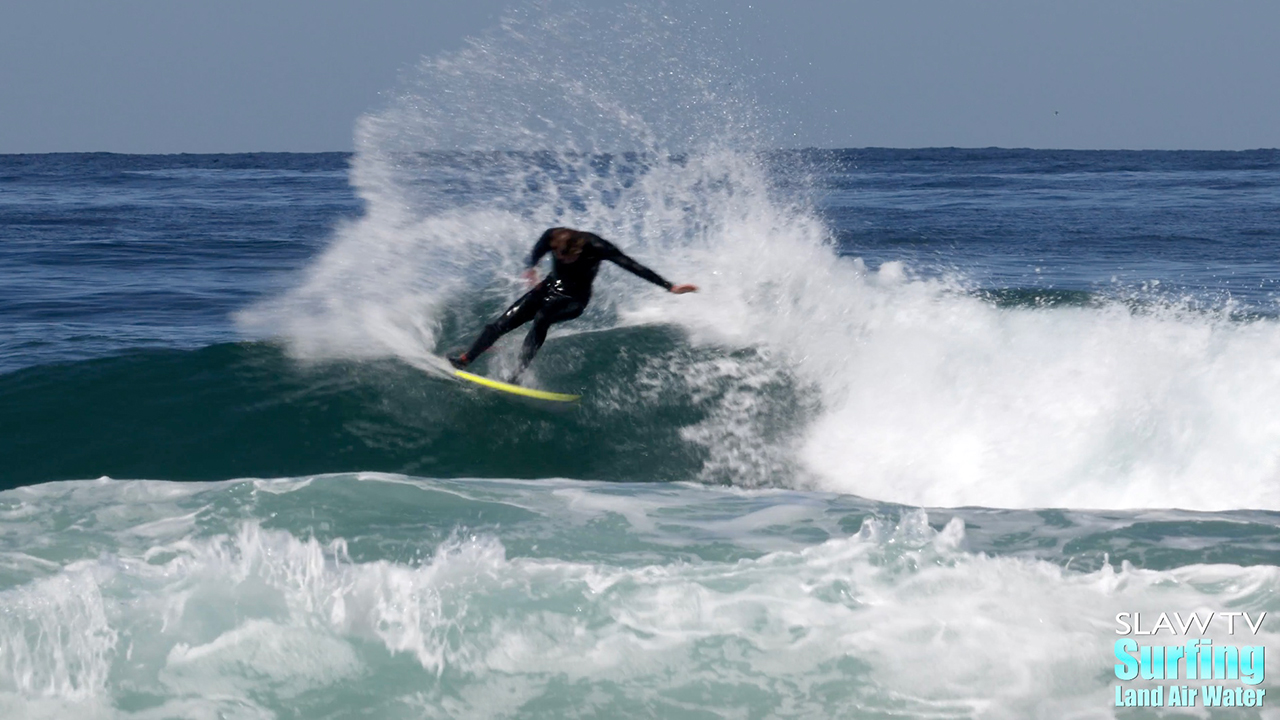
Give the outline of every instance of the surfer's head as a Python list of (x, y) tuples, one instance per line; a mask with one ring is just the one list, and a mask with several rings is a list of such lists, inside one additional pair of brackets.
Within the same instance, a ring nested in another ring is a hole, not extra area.
[(554, 228), (546, 232), (550, 235), (549, 246), (559, 261), (570, 263), (576, 261), (581, 254), (587, 242), (587, 237), (585, 233), (567, 228)]

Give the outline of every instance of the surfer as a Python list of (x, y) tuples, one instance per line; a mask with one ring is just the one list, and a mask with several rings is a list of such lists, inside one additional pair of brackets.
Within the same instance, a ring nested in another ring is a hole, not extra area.
[[(461, 369), (466, 367), (503, 335), (532, 320), (533, 324), (524, 341), (514, 382), (530, 363), (545, 340), (548, 329), (552, 324), (573, 319), (581, 315), (590, 299), (593, 281), (602, 260), (608, 260), (638, 276), (675, 294), (697, 292), (697, 287), (689, 284), (673, 284), (628, 256), (611, 243), (596, 234), (557, 226), (544, 232), (535, 245), (527, 262), (525, 278), (534, 287), (485, 327), (468, 351), (448, 358), (453, 367)], [(552, 269), (545, 279), (538, 283), (536, 265), (549, 251), (553, 256)]]

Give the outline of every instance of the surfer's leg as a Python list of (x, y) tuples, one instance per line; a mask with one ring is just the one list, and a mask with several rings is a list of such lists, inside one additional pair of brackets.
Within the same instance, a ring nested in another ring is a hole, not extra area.
[(531, 362), (545, 340), (548, 330), (552, 324), (573, 319), (581, 315), (585, 308), (585, 302), (553, 294), (543, 305), (534, 317), (532, 326), (525, 339), (522, 349), (519, 366), (512, 378), (513, 383), (519, 377)]
[(463, 355), (450, 360), (457, 366), (465, 366), (492, 346), (494, 342), (503, 335), (533, 319), (543, 307), (547, 297), (546, 288), (540, 284), (520, 298), (497, 318), (486, 326), (470, 348)]

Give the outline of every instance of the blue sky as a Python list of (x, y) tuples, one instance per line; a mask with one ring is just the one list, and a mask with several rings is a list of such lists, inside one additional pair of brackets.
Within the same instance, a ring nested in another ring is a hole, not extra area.
[[(699, 0), (732, 18), (738, 40), (755, 55), (763, 92), (790, 109), (792, 145), (816, 146), (1236, 149), (1280, 146), (1280, 3), (1271, 0), (1185, 1), (906, 0), (857, 2)], [(214, 3), (161, 0), (17, 0), (0, 4), (0, 152), (99, 151), (132, 152), (349, 151), (355, 119), (377, 105), (419, 58), (453, 50), (498, 21), (506, 1), (370, 0), (222, 0)]]

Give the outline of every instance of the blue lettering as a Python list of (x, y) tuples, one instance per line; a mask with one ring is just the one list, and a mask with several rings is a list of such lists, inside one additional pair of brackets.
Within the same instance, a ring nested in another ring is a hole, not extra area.
[(1138, 647), (1136, 640), (1127, 639), (1118, 639), (1115, 643), (1114, 651), (1115, 657), (1122, 662), (1115, 665), (1115, 671), (1116, 677), (1122, 680), (1131, 680), (1137, 677), (1139, 665), (1136, 659), (1130, 654), (1136, 651)]

